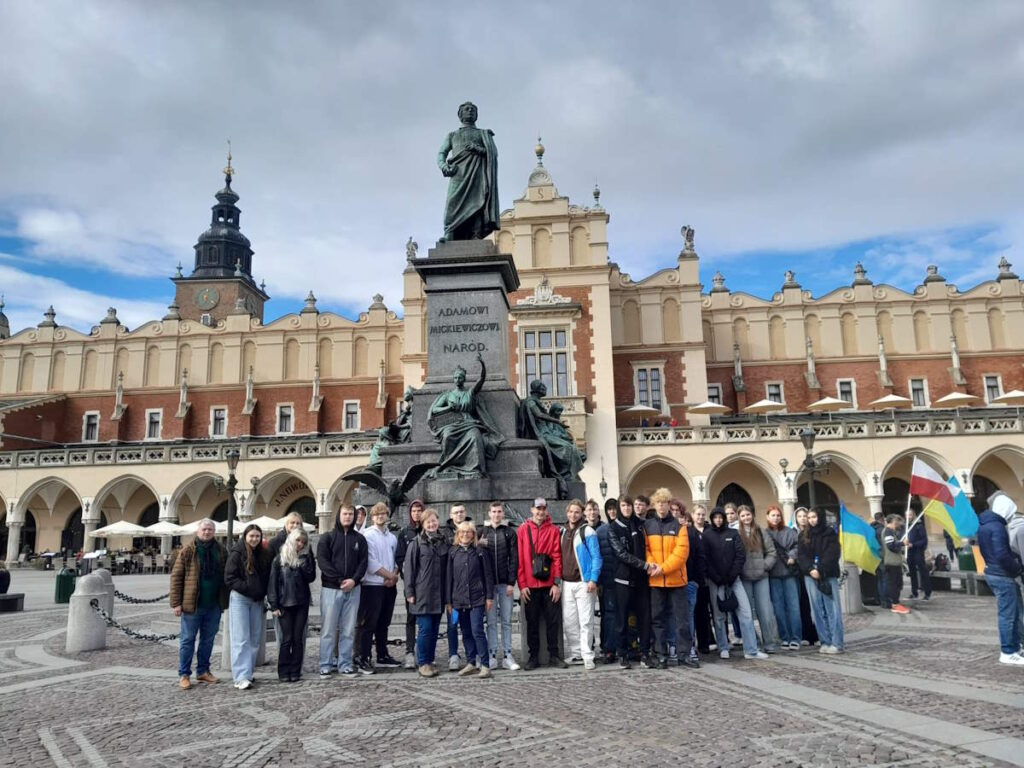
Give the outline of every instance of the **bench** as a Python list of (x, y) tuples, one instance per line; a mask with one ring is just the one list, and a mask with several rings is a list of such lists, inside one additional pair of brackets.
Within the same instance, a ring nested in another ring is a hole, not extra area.
[(9, 593), (0, 595), (0, 612), (20, 612), (24, 610), (24, 593)]
[(958, 591), (965, 592), (969, 595), (976, 596), (987, 596), (992, 594), (991, 590), (987, 585), (983, 574), (971, 571), (932, 571), (930, 575), (932, 580), (948, 580), (949, 588), (943, 589), (936, 585), (932, 587), (939, 591), (952, 591), (952, 580), (955, 578), (960, 580), (960, 586)]

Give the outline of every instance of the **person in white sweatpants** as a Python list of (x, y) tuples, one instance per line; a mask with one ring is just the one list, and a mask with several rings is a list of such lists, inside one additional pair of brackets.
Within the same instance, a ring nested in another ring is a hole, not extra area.
[(562, 609), (566, 651), (572, 663), (583, 663), (587, 670), (595, 669), (592, 628), (592, 624), (597, 592), (597, 585), (602, 563), (597, 535), (593, 528), (583, 520), (583, 503), (576, 498), (568, 503), (566, 510), (568, 525), (562, 529), (561, 539), (562, 559)]

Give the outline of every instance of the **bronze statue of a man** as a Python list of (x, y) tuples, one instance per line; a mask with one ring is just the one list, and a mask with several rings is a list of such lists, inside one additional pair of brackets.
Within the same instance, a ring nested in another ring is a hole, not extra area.
[(459, 106), (458, 113), (462, 126), (446, 136), (438, 155), (438, 164), (443, 175), (450, 179), (445, 208), (443, 241), (482, 239), (499, 228), (499, 210), (497, 176), (497, 153), (492, 130), (476, 128), (477, 108), (471, 101)]

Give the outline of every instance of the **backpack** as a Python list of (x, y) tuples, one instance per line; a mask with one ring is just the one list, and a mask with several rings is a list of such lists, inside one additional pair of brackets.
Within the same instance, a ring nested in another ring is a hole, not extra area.
[(934, 558), (933, 570), (938, 571), (950, 571), (951, 569), (949, 558), (945, 553), (937, 553)]

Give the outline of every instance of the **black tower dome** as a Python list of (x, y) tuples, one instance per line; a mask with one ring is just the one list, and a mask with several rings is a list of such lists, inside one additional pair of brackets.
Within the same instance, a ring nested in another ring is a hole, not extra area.
[(225, 187), (216, 194), (217, 203), (212, 207), (211, 225), (198, 239), (195, 249), (195, 266), (191, 277), (216, 278), (237, 276), (236, 270), (252, 281), (251, 266), (253, 252), (248, 239), (240, 231), (240, 209), (236, 206), (240, 196), (231, 188), (233, 170), (229, 151), (227, 166), (224, 170), (225, 176)]

